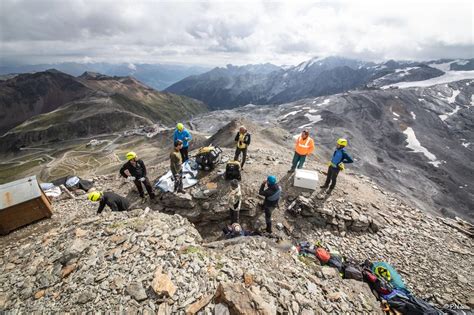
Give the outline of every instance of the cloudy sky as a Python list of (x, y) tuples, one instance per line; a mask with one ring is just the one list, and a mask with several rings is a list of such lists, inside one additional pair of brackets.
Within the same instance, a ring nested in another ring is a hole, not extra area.
[(292, 0), (276, 2), (252, 0), (248, 1), (211, 1), (71, 0), (0, 0), (0, 54), (2, 64), (17, 63), (31, 64), (70, 61), (90, 62), (99, 61), (141, 63), (177, 63), (215, 65), (272, 62), (276, 64), (295, 64), (315, 56), (335, 55), (377, 61), (388, 59), (408, 59), (463, 58), (474, 57), (473, 1), (446, 0), (422, 1), (361, 1), (316, 1), (309, 2)]

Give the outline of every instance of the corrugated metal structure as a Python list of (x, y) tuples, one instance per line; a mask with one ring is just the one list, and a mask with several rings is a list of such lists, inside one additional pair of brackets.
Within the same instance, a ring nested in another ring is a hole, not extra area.
[(41, 189), (37, 181), (36, 176), (32, 176), (1, 185), (0, 186), (0, 234), (3, 235), (7, 234), (11, 231), (20, 227), (44, 218), (48, 218), (52, 215), (50, 202)]

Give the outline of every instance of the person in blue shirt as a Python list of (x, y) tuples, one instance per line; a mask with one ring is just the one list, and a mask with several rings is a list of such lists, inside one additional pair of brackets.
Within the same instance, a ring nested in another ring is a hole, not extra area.
[(334, 188), (336, 184), (338, 174), (342, 170), (344, 170), (344, 163), (353, 163), (353, 160), (345, 150), (348, 143), (346, 139), (341, 138), (337, 140), (337, 146), (329, 166), (328, 169), (326, 181), (324, 185), (319, 188), (325, 189), (329, 187), (328, 193), (330, 193)]
[(183, 144), (181, 149), (180, 150), (181, 155), (182, 157), (182, 161), (183, 163), (187, 161), (188, 159), (188, 153), (189, 143), (192, 139), (192, 136), (188, 130), (183, 127), (185, 126), (181, 123), (178, 123), (174, 132), (173, 138), (173, 142), (175, 142), (179, 139)]

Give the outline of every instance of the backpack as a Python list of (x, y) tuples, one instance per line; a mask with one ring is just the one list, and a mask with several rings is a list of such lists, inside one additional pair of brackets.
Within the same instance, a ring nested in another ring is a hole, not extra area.
[(220, 161), (222, 151), (219, 147), (211, 146), (207, 146), (209, 147), (204, 147), (200, 148), (197, 155), (196, 156), (196, 162), (198, 166), (199, 169), (210, 170), (212, 170)]
[(407, 289), (401, 277), (395, 269), (389, 264), (385, 262), (376, 262), (372, 264), (371, 269), (372, 273), (373, 273), (379, 278), (381, 278), (385, 280), (391, 284), (394, 288), (399, 289), (407, 290)]
[(347, 279), (353, 279), (359, 281), (363, 281), (363, 276), (361, 268), (359, 266), (351, 264), (349, 264), (345, 266), (344, 271), (344, 278)]
[(328, 262), (328, 266), (336, 268), (340, 272), (344, 271), (343, 270), (343, 265), (342, 258), (339, 257), (334, 255), (330, 255), (330, 258)]
[(238, 161), (229, 161), (226, 165), (225, 175), (225, 179), (227, 180), (238, 179), (236, 180), (241, 180), (241, 169), (240, 162)]
[(317, 247), (315, 251), (315, 255), (322, 264), (326, 264), (330, 260), (330, 256), (329, 252), (325, 249), (321, 247)]
[(382, 295), (382, 296), (390, 294), (393, 291), (393, 287), (391, 286), (389, 282), (382, 278), (379, 278), (369, 270), (364, 270), (363, 273), (363, 277), (365, 281), (369, 284), (370, 288), (376, 292), (379, 296)]

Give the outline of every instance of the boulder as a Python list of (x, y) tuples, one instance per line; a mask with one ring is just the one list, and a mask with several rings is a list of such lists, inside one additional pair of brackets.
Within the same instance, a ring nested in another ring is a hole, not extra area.
[(161, 268), (159, 267), (155, 272), (153, 281), (152, 282), (151, 286), (154, 292), (160, 296), (164, 296), (171, 297), (176, 293), (176, 287), (173, 283), (170, 278), (167, 274), (163, 274)]
[(170, 208), (191, 209), (195, 207), (195, 204), (192, 197), (189, 193), (181, 194), (176, 194), (168, 192), (168, 193), (163, 194), (163, 196), (161, 200), (161, 203), (165, 206)]
[(226, 304), (229, 308), (231, 314), (242, 315), (266, 315), (275, 314), (274, 310), (259, 296), (256, 295), (249, 290), (245, 288), (243, 284), (224, 283), (220, 283), (215, 294), (215, 302)]
[(147, 295), (141, 283), (133, 282), (135, 283), (131, 283), (126, 289), (127, 293), (137, 301), (139, 302), (147, 299)]

